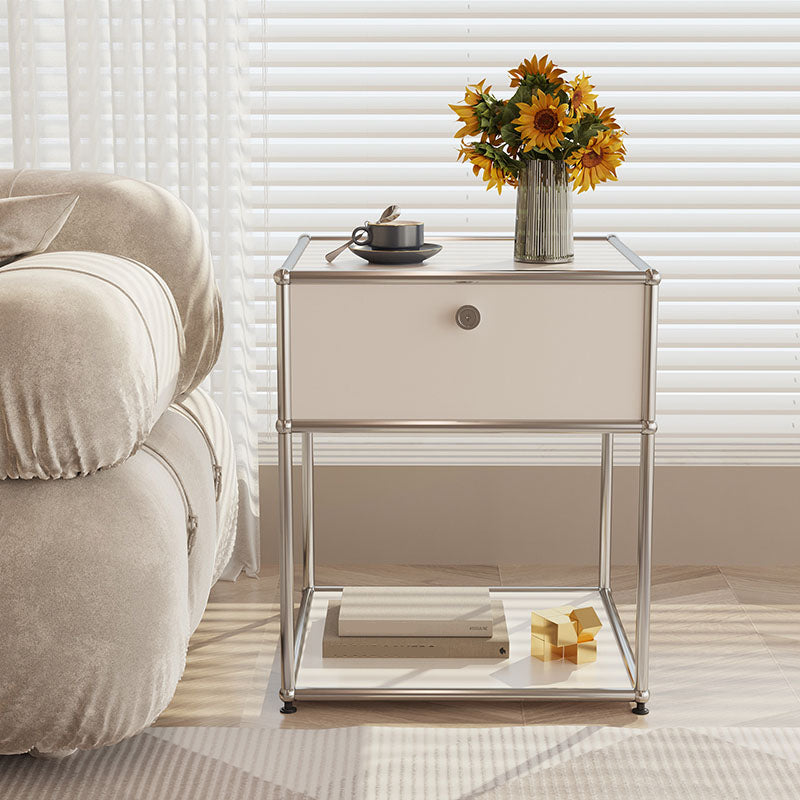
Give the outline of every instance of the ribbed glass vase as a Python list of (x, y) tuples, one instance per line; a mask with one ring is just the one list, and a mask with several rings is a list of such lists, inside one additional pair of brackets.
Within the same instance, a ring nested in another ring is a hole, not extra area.
[(565, 163), (561, 161), (533, 160), (524, 164), (519, 173), (517, 196), (515, 238), (515, 260), (521, 262), (546, 264), (571, 262), (574, 254), (573, 234), (572, 193)]

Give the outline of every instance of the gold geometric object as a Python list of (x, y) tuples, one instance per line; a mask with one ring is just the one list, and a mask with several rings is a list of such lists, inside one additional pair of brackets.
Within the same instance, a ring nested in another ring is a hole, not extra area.
[(569, 616), (572, 621), (576, 624), (577, 636), (577, 643), (583, 643), (592, 641), (599, 631), (602, 626), (602, 624), (597, 614), (591, 606), (574, 609)]
[(578, 665), (595, 662), (597, 658), (597, 642), (593, 640), (588, 640), (564, 647), (564, 657), (569, 661)]
[(562, 659), (564, 648), (553, 645), (547, 640), (535, 635), (531, 635), (531, 656), (545, 662), (552, 661), (558, 661)]
[(531, 612), (531, 635), (547, 642), (553, 646), (560, 647), (577, 643), (577, 628), (568, 615), (564, 613), (565, 608), (549, 609), (538, 612)]
[(576, 608), (569, 606), (561, 606), (531, 613), (531, 655), (543, 661), (555, 661), (564, 658), (578, 665), (594, 662), (597, 657), (597, 644), (594, 638), (602, 626), (599, 616), (591, 606)]

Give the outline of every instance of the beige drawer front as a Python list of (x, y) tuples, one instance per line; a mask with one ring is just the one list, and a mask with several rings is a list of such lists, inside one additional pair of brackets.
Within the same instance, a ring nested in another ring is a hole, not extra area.
[[(552, 284), (537, 282), (450, 284), (410, 283), (374, 284), (296, 282), (290, 286), (291, 419), (302, 420), (589, 420), (632, 421), (641, 420), (644, 288), (643, 284), (599, 283)], [(477, 327), (467, 331), (455, 324), (456, 311), (463, 305), (475, 305), (482, 317)]]

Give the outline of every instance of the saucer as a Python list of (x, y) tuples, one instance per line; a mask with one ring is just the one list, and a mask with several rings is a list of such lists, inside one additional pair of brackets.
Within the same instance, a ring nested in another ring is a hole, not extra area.
[(371, 263), (378, 264), (394, 265), (417, 264), (435, 255), (441, 251), (442, 245), (431, 243), (425, 243), (418, 249), (403, 249), (391, 250), (374, 248), (369, 245), (351, 245), (349, 249), (355, 254)]

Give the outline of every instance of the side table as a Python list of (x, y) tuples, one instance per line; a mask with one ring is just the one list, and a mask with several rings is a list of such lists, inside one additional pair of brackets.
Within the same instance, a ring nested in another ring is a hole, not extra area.
[[(421, 266), (371, 267), (349, 253), (330, 266), (322, 257), (335, 238), (303, 235), (274, 277), (277, 286), (281, 624), (282, 712), (292, 713), (299, 699), (544, 699), (615, 700), (635, 703), (634, 713), (647, 714), (655, 414), (656, 347), (659, 275), (614, 236), (576, 236), (574, 263), (540, 267), (515, 263), (508, 238), (446, 238), (443, 253)], [(358, 432), (498, 432), (598, 433), (601, 443), (598, 579), (595, 586), (493, 587), (491, 593), (502, 598), (511, 634), (509, 659), (482, 663), (435, 659), (322, 659), (322, 635), (328, 600), (343, 588), (315, 584), (313, 434)], [(611, 515), (614, 433), (637, 433), (640, 437), (638, 536), (635, 644), (631, 645), (613, 599), (611, 584)], [(576, 669), (565, 663), (536, 661), (530, 657), (529, 614), (534, 607), (594, 604), (603, 622), (597, 662)], [(302, 438), (302, 595), (296, 615), (294, 606), (292, 439)]]

